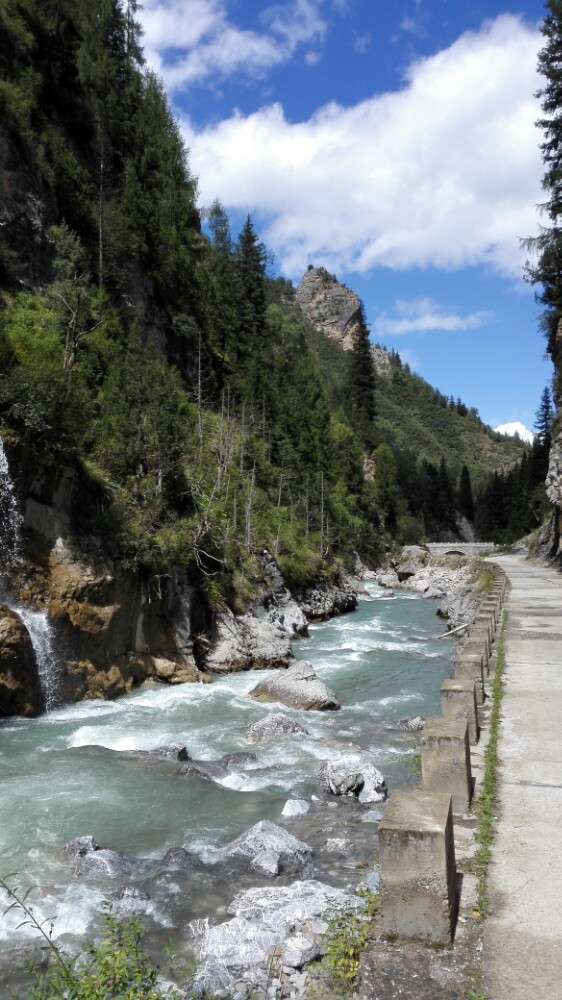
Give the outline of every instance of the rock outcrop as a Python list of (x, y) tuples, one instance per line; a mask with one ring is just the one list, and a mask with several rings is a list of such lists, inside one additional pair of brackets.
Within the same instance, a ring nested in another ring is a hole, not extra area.
[[(340, 282), (324, 268), (309, 266), (296, 289), (296, 298), (307, 320), (317, 329), (336, 342), (346, 351), (353, 349), (355, 335), (360, 327), (361, 313), (361, 300), (355, 292)], [(379, 345), (370, 345), (376, 371), (383, 376), (391, 376), (391, 366), (387, 351)]]
[(291, 642), (307, 632), (307, 620), (303, 611), (288, 591), (275, 561), (267, 551), (257, 554), (258, 572), (254, 581), (256, 595), (250, 603), (247, 613), (238, 616), (228, 609), (216, 613), (211, 635), (211, 643), (205, 655), (205, 665), (207, 670), (218, 673), (229, 673), (245, 670), (287, 666), (291, 659)]
[[(559, 415), (554, 425), (549, 456), (549, 466), (545, 484), (547, 497), (554, 506), (553, 512), (547, 524), (540, 529), (534, 548), (534, 554), (541, 558), (562, 563), (562, 423), (560, 417), (560, 400), (557, 400), (557, 410)], [(560, 331), (557, 338), (557, 344), (562, 340)], [(560, 345), (557, 352), (560, 353)]]
[(30, 637), (26, 627), (17, 614), (4, 605), (0, 605), (0, 710), (3, 715), (12, 715), (35, 716), (41, 712), (44, 705), (37, 665)]
[[(53, 653), (60, 664), (58, 702), (97, 698), (113, 698), (150, 679), (171, 684), (211, 679), (199, 669), (195, 660), (192, 633), (200, 630), (203, 614), (187, 572), (173, 567), (157, 576), (142, 569), (128, 569), (97, 532), (106, 498), (102, 487), (90, 481), (78, 468), (46, 466), (13, 443), (6, 446), (24, 513), (22, 528), (25, 542), (26, 580), (19, 583), (18, 598), (25, 604), (48, 609)], [(18, 581), (11, 580), (14, 590)], [(193, 625), (194, 608), (197, 621)]]
[(348, 577), (344, 577), (338, 581), (331, 583), (325, 580), (320, 580), (309, 586), (293, 589), (293, 594), (308, 620), (326, 620), (337, 615), (347, 613), (355, 609), (357, 602), (357, 582)]
[(301, 661), (295, 663), (285, 671), (267, 678), (250, 691), (250, 695), (258, 701), (273, 702), (280, 702), (290, 707), (305, 710), (335, 710), (341, 707), (339, 702), (334, 693), (318, 678), (313, 669), (312, 664), (306, 661)]

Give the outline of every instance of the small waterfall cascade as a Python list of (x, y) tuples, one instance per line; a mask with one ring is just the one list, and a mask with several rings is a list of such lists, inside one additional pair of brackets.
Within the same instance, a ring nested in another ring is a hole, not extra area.
[(54, 654), (51, 630), (46, 611), (35, 609), (16, 601), (10, 593), (4, 575), (17, 572), (23, 563), (21, 540), (22, 517), (2, 440), (0, 437), (0, 603), (4, 604), (22, 620), (28, 631), (34, 650), (46, 710), (56, 708), (61, 702), (60, 692), (62, 676), (62, 667)]
[[(21, 527), (23, 518), (20, 511), (13, 482), (11, 478), (8, 463), (3, 444), (0, 437), (0, 561), (0, 565), (9, 572), (16, 570), (21, 562)], [(0, 592), (3, 591), (1, 574), (0, 576)]]

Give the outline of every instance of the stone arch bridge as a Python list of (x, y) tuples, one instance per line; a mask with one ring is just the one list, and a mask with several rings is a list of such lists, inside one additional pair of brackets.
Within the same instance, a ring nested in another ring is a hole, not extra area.
[(495, 543), (471, 542), (446, 542), (442, 543), (428, 543), (426, 547), (435, 555), (453, 555), (455, 554), (472, 557), (484, 556), (493, 553), (497, 547)]

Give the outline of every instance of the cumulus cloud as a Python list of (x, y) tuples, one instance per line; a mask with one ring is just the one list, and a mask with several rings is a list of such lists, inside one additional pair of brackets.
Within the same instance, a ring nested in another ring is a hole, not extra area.
[(261, 14), (262, 30), (243, 29), (229, 21), (225, 0), (145, 0), (141, 21), (144, 31), (144, 44), (147, 61), (163, 79), (169, 90), (178, 91), (195, 82), (224, 80), (235, 74), (257, 78), (291, 59), (300, 46), (320, 43), (324, 38), (328, 23), (319, 11), (325, 0), (288, 0), (265, 9)]
[(490, 320), (492, 314), (486, 311), (478, 311), (462, 316), (448, 311), (430, 298), (421, 297), (413, 300), (397, 300), (395, 304), (395, 316), (381, 313), (376, 319), (373, 325), (374, 331), (379, 334), (396, 335), (402, 335), (419, 332), (434, 331), (464, 331), (480, 327)]
[(298, 277), (309, 262), (325, 265), (330, 271), (365, 272), (378, 265), (399, 269), (414, 267), (458, 268), (485, 263), (503, 274), (519, 275), (523, 256), (518, 241), (536, 231), (535, 205), (540, 199), (541, 163), (535, 126), (538, 108), (533, 95), (539, 84), (535, 66), (541, 36), (515, 16), (505, 15), (486, 23), (478, 33), (466, 33), (447, 49), (411, 64), (401, 90), (377, 95), (350, 108), (328, 103), (306, 121), (290, 123), (279, 103), (265, 107), (245, 117), (239, 114), (199, 130), (184, 121), (184, 132), (195, 171), (199, 174), (202, 201), (208, 205), (217, 196), (226, 207), (257, 213), (262, 233), (285, 273)]
[(517, 436), (528, 443), (532, 443), (534, 439), (534, 435), (521, 421), (515, 421), (499, 425), (495, 428), (496, 432), (509, 436)]

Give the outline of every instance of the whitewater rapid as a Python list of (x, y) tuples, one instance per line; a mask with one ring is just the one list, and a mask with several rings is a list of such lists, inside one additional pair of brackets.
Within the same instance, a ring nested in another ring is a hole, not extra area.
[[(0, 824), (0, 854), (4, 873), (19, 872), (19, 884), (36, 886), (32, 897), (38, 918), (53, 917), (55, 937), (71, 945), (95, 931), (101, 904), (123, 885), (75, 876), (62, 846), (77, 836), (91, 834), (103, 846), (140, 858), (161, 858), (170, 847), (184, 847), (207, 865), (217, 859), (218, 849), (262, 818), (271, 819), (313, 846), (323, 878), (341, 886), (350, 880), (348, 864), (374, 846), (374, 827), (358, 812), (334, 803), (344, 847), (330, 855), (326, 848), (325, 817), (286, 820), (280, 816), (286, 798), (322, 795), (316, 776), (322, 761), (357, 748), (369, 750), (391, 789), (413, 783), (411, 760), (418, 737), (385, 728), (404, 716), (438, 714), (440, 684), (450, 669), (453, 640), (435, 640), (440, 631), (435, 603), (401, 591), (392, 597), (370, 582), (355, 612), (311, 627), (309, 637), (294, 645), (296, 658), (312, 660), (317, 673), (335, 692), (343, 707), (340, 712), (306, 713), (254, 702), (247, 693), (266, 672), (251, 672), (217, 678), (211, 685), (149, 686), (114, 702), (85, 702), (48, 712), (38, 719), (11, 719), (0, 722), (0, 769), (4, 804)], [(204, 870), (201, 874), (171, 872), (141, 886), (151, 895), (147, 920), (155, 941), (170, 932), (179, 938), (187, 921), (202, 917), (222, 920), (237, 887), (224, 873)], [(179, 777), (170, 762), (128, 756), (126, 751), (152, 748), (180, 742), (193, 758), (215, 759), (233, 751), (254, 751), (259, 759), (252, 769), (214, 783), (195, 776)], [(245, 729), (272, 710), (285, 712), (307, 728), (308, 736), (250, 746), (244, 739)], [(17, 928), (21, 917), (13, 912), (0, 920), (0, 948), (14, 948), (35, 935), (29, 927)], [(252, 874), (245, 884), (258, 882)]]

